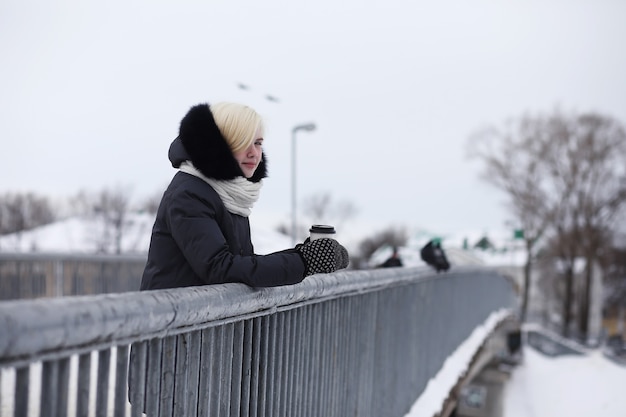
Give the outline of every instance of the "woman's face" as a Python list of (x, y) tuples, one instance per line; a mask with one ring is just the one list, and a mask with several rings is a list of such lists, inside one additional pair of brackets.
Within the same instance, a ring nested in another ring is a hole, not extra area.
[(255, 139), (250, 146), (237, 152), (234, 152), (234, 156), (238, 163), (245, 177), (248, 178), (252, 177), (261, 160), (263, 139), (261, 136), (260, 128), (255, 135)]

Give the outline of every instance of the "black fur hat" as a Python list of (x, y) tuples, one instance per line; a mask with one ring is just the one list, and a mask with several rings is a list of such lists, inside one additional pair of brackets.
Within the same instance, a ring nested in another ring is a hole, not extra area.
[[(208, 104), (199, 104), (192, 107), (180, 122), (179, 138), (193, 165), (206, 177), (221, 180), (228, 180), (244, 175), (229, 146), (218, 127)], [(267, 176), (267, 161), (264, 152), (262, 158), (254, 174), (249, 180), (256, 183)]]

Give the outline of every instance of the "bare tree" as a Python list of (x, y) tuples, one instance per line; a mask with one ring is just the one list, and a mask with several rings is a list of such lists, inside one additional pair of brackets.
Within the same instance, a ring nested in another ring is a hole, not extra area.
[(305, 214), (313, 218), (314, 221), (318, 221), (321, 219), (323, 219), (329, 210), (331, 202), (331, 194), (327, 192), (313, 195), (306, 198), (304, 202), (304, 210)]
[(139, 205), (139, 209), (147, 213), (156, 215), (161, 200), (164, 192), (160, 190), (145, 198), (141, 204)]
[(49, 200), (45, 197), (30, 193), (6, 193), (0, 197), (0, 234), (17, 233), (50, 223), (55, 220), (55, 216)]
[(87, 217), (93, 215), (95, 211), (94, 208), (96, 197), (93, 192), (89, 192), (85, 190), (81, 190), (73, 196), (69, 198), (70, 210), (69, 208), (70, 215), (86, 216)]
[(402, 227), (395, 228), (393, 227), (389, 227), (363, 240), (359, 245), (359, 255), (350, 260), (355, 265), (355, 269), (359, 268), (361, 263), (367, 260), (382, 246), (387, 245), (394, 247), (400, 247), (406, 245), (408, 238), (407, 229)]
[(114, 232), (114, 247), (115, 253), (120, 254), (122, 250), (121, 242), (124, 229), (127, 223), (127, 217), (130, 207), (130, 195), (128, 191), (121, 188), (118, 188), (114, 190), (105, 190), (101, 195), (101, 204), (100, 208), (106, 223), (112, 227)]
[(626, 159), (626, 131), (621, 123), (609, 117), (597, 114), (590, 113), (566, 117), (555, 115), (549, 119), (549, 127), (556, 126), (549, 151), (545, 153), (546, 163), (556, 168), (552, 173), (554, 181), (563, 192), (564, 205), (554, 213), (553, 222), (572, 235), (571, 244), (578, 243), (577, 253), (585, 259), (585, 279), (578, 317), (578, 329), (581, 335), (587, 335), (593, 265), (598, 261), (600, 252), (611, 244), (611, 235), (615, 219), (626, 203), (626, 171), (623, 164)]
[(524, 281), (521, 314), (521, 320), (526, 319), (535, 246), (542, 235), (548, 222), (548, 195), (545, 189), (537, 186), (544, 178), (543, 168), (539, 161), (541, 146), (537, 138), (541, 136), (541, 127), (532, 119), (524, 118), (519, 121), (511, 121), (501, 128), (493, 127), (485, 129), (471, 137), (468, 148), (470, 157), (478, 158), (485, 164), (481, 175), (482, 179), (508, 194), (511, 213), (522, 227), (526, 253), (526, 259), (524, 269)]
[[(524, 117), (509, 124), (505, 130), (491, 129), (482, 132), (473, 138), (471, 152), (485, 163), (484, 177), (508, 195), (513, 214), (525, 228), (528, 258), (525, 270), (525, 285), (530, 285), (530, 267), (533, 246), (542, 233), (550, 231), (554, 248), (565, 267), (565, 295), (563, 303), (563, 331), (568, 333), (573, 315), (572, 309), (574, 297), (574, 263), (578, 257), (585, 257), (587, 266), (585, 292), (579, 313), (579, 330), (586, 335), (592, 265), (605, 242), (609, 241), (610, 230), (615, 217), (626, 202), (626, 171), (623, 164), (626, 159), (626, 133), (621, 123), (609, 117), (596, 114), (564, 114), (556, 111), (551, 114)], [(525, 298), (529, 292), (525, 289)]]
[(284, 224), (280, 224), (275, 227), (275, 231), (286, 236), (290, 236), (291, 234), (291, 230), (289, 225), (282, 223)]
[[(309, 196), (303, 200), (303, 211), (308, 224), (300, 223), (296, 225), (296, 234), (300, 239), (308, 235), (309, 224), (324, 224), (333, 225), (340, 233), (343, 225), (357, 215), (358, 211), (356, 207), (352, 202), (344, 200), (335, 201), (327, 191)], [(286, 224), (278, 224), (275, 229), (279, 233), (289, 236), (291, 235), (291, 226)]]
[(303, 206), (305, 215), (309, 217), (312, 223), (318, 223), (331, 224), (340, 229), (344, 223), (354, 217), (357, 213), (356, 207), (352, 202), (343, 200), (334, 201), (330, 193), (326, 192), (312, 195), (305, 199)]
[(122, 240), (125, 230), (128, 225), (128, 215), (130, 211), (130, 200), (131, 193), (128, 187), (118, 186), (114, 188), (105, 188), (94, 194), (83, 191), (80, 192), (73, 198), (77, 209), (81, 214), (95, 217), (101, 221), (103, 227), (101, 233), (95, 237), (97, 252), (106, 253), (112, 250), (117, 254), (122, 253)]

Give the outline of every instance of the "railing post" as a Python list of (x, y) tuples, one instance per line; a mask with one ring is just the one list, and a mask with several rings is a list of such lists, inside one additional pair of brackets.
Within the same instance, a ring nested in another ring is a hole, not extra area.
[(63, 287), (64, 289), (64, 264), (62, 259), (58, 259), (54, 261), (55, 288), (55, 297), (62, 297), (64, 294)]

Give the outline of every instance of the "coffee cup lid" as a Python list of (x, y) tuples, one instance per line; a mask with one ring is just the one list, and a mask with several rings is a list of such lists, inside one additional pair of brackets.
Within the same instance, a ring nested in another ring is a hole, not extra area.
[(333, 226), (329, 225), (312, 225), (310, 229), (309, 228), (309, 232), (313, 233), (328, 234), (334, 234), (335, 230)]

